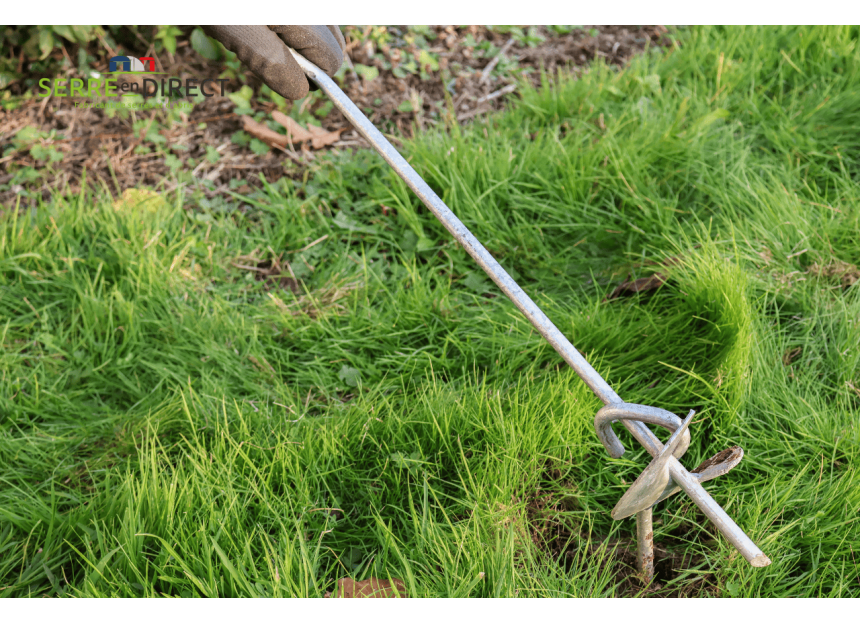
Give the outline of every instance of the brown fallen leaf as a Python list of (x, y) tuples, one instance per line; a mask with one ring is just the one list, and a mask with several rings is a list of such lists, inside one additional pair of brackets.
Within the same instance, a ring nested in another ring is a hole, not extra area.
[(343, 129), (339, 129), (334, 131), (328, 131), (318, 126), (308, 124), (308, 131), (314, 136), (311, 140), (312, 147), (315, 149), (320, 149), (337, 141)]
[(705, 460), (690, 473), (696, 474), (700, 474), (710, 467), (726, 462), (730, 462), (737, 458), (738, 456), (743, 457), (743, 451), (741, 447), (737, 446), (733, 446), (718, 453), (710, 458)]
[(656, 273), (648, 277), (641, 278), (631, 281), (624, 281), (613, 290), (603, 301), (615, 299), (623, 294), (645, 292), (658, 289), (666, 282), (667, 277), (660, 273)]
[(287, 136), (279, 133), (256, 121), (247, 115), (242, 115), (243, 130), (262, 141), (271, 146), (284, 147), (289, 144), (289, 140)]
[(312, 139), (314, 135), (300, 126), (295, 120), (279, 111), (276, 110), (272, 112), (272, 118), (278, 123), (285, 127), (290, 138), (294, 143), (307, 141)]
[(272, 146), (285, 147), (291, 144), (295, 145), (309, 141), (314, 149), (321, 149), (339, 140), (340, 136), (344, 129), (329, 131), (317, 126), (309, 124), (307, 129), (303, 128), (300, 124), (290, 117), (278, 111), (272, 111), (272, 118), (287, 129), (287, 134), (283, 135), (275, 131), (247, 116), (242, 116), (243, 128), (246, 132)]
[(335, 591), (326, 593), (324, 597), (363, 598), (387, 598), (408, 597), (404, 583), (401, 579), (393, 578), (393, 584), (386, 579), (371, 577), (363, 581), (358, 581), (348, 578), (342, 578), (337, 581), (337, 587)]

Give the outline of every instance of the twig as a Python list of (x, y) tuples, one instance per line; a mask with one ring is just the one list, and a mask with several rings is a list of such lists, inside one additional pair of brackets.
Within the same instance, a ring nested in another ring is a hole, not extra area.
[(100, 32), (96, 31), (96, 35), (99, 40), (102, 44), (108, 51), (110, 53), (111, 57), (116, 56), (116, 52), (113, 49), (107, 42), (104, 37)]
[(490, 73), (495, 67), (503, 56), (514, 43), (514, 39), (510, 38), (504, 45), (483, 71), (479, 82), (482, 83), (487, 81)]
[(347, 141), (339, 141), (330, 145), (333, 147), (344, 148), (342, 147), (362, 146), (366, 147), (370, 144), (363, 140), (351, 140)]
[(262, 269), (258, 267), (253, 267), (246, 265), (236, 263), (232, 262), (231, 264), (235, 267), (240, 269), (247, 270), (264, 273), (267, 272), (267, 269)]
[(305, 251), (310, 248), (327, 239), (329, 235), (324, 235), (319, 238), (305, 246), (299, 249), (286, 252), (289, 253), (299, 253)]
[(61, 42), (60, 46), (64, 56), (67, 61), (72, 69), (74, 68), (74, 64), (69, 56), (69, 55), (65, 47)]
[(457, 115), (457, 121), (463, 121), (482, 113), (486, 112), (490, 112), (491, 109), (487, 108), (481, 108), (481, 105), (489, 101), (510, 93), (516, 90), (517, 86), (516, 84), (512, 84), (506, 86), (476, 100), (476, 107), (473, 109), (464, 113)]
[(205, 179), (212, 181), (220, 175), (224, 168), (224, 165), (220, 165), (205, 175)]
[[(291, 277), (295, 282), (297, 284), (299, 284), (299, 280), (297, 279), (293, 270), (290, 263), (287, 260), (286, 265), (286, 267)], [(308, 395), (308, 401), (310, 397), (310, 389)], [(305, 408), (307, 408), (307, 399), (306, 401)]]
[(480, 104), (502, 96), (512, 92), (516, 90), (517, 86), (516, 84), (511, 84), (499, 89), (488, 95), (483, 96), (477, 100), (477, 103)]
[(42, 102), (40, 108), (39, 107), (38, 117), (43, 117), (45, 109), (52, 96), (50, 93)]
[(463, 121), (483, 113), (487, 113), (493, 110), (489, 108), (483, 108), (477, 107), (469, 111), (461, 114), (457, 116), (457, 121)]

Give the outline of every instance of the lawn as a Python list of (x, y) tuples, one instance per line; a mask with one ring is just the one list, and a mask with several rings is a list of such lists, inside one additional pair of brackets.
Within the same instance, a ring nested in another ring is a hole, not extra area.
[[(523, 83), (511, 108), (463, 127), (454, 118), (404, 143), (402, 150), (419, 172), (625, 400), (685, 413), (696, 408), (687, 469), (730, 445), (744, 447), (742, 465), (706, 488), (774, 562), (762, 570), (749, 567), (682, 492), (656, 507), (657, 580), (648, 588), (633, 578), (634, 520), (613, 522), (608, 512), (645, 466), (648, 454), (624, 433), (625, 458), (610, 460), (592, 429), (600, 403), (373, 152), (320, 157), (301, 182), (283, 178), (247, 195), (196, 203), (186, 188), (162, 194), (143, 188), (112, 197), (104, 187), (59, 194), (33, 211), (5, 207), (0, 229), (0, 596), (323, 596), (342, 577), (400, 578), (411, 596), (860, 596), (860, 427), (860, 29), (856, 28), (684, 28), (674, 49), (646, 52), (621, 71), (597, 63), (581, 76), (547, 76), (539, 90)], [(660, 272), (667, 280), (656, 290), (610, 298), (619, 283)]]

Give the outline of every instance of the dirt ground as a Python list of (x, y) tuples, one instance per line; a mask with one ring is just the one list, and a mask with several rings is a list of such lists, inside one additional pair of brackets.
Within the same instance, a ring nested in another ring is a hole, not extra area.
[[(712, 572), (692, 573), (688, 571), (702, 568), (705, 561), (701, 556), (684, 552), (684, 544), (693, 538), (699, 529), (686, 522), (654, 544), (654, 579), (647, 583), (638, 572), (635, 532), (632, 538), (608, 539), (593, 534), (587, 535), (577, 532), (565, 518), (567, 513), (577, 508), (575, 497), (559, 497), (558, 491), (571, 491), (576, 488), (564, 480), (563, 471), (548, 464), (543, 475), (546, 491), (539, 488), (525, 495), (524, 502), (532, 542), (551, 559), (572, 568), (582, 547), (588, 554), (598, 556), (605, 552), (612, 553), (601, 565), (609, 567), (609, 574), (617, 585), (618, 595), (628, 597), (638, 596), (653, 597), (692, 597), (719, 596), (719, 588)], [(705, 521), (704, 514), (696, 512), (697, 520)], [(628, 519), (628, 527), (632, 529), (632, 519)], [(703, 470), (703, 466), (698, 466), (695, 471)]]
[[(85, 172), (88, 183), (103, 186), (117, 195), (127, 188), (147, 186), (168, 191), (189, 180), (179, 181), (176, 171), (191, 171), (191, 181), (205, 181), (204, 192), (209, 198), (232, 188), (242, 193), (260, 185), (260, 173), (270, 182), (284, 176), (298, 176), (315, 157), (311, 149), (276, 148), (260, 154), (231, 139), (244, 125), (233, 100), (217, 95), (179, 114), (179, 119), (163, 125), (164, 111), (157, 109), (135, 111), (126, 116), (110, 115), (103, 109), (75, 108), (72, 98), (31, 98), (12, 110), (0, 110), (0, 201), (4, 207), (35, 205), (56, 189), (78, 190)], [(541, 67), (551, 76), (558, 70), (579, 71), (596, 57), (620, 66), (649, 46), (665, 46), (671, 43), (664, 26), (585, 26), (563, 34), (540, 26), (532, 31), (537, 36), (527, 42), (483, 26), (434, 26), (420, 49), (404, 27), (388, 27), (389, 42), (379, 47), (365, 30), (345, 28), (348, 60), (341, 87), (378, 127), (393, 136), (408, 137), (454, 115), (462, 125), (487, 112), (502, 109), (516, 94), (516, 78), (525, 76), (535, 85), (541, 81)], [(165, 73), (183, 78), (217, 78), (224, 68), (221, 62), (206, 61), (184, 41), (175, 53), (156, 59)], [(335, 108), (324, 112), (325, 98), (306, 98), (318, 110), (315, 122), (328, 131), (342, 130), (338, 138), (323, 149), (345, 150), (363, 146), (363, 141)], [(393, 68), (405, 54), (417, 58), (422, 51), (432, 54), (439, 67), (425, 66), (420, 73), (395, 75)], [(32, 141), (25, 146), (15, 142), (17, 133), (27, 126), (40, 130), (34, 140), (55, 159), (32, 154)], [(256, 111), (274, 112), (276, 104), (258, 96), (249, 105)], [(243, 80), (259, 94), (260, 82), (249, 72)], [(123, 52), (142, 56), (159, 55), (143, 47)], [(242, 82), (232, 79), (227, 92), (238, 90)], [(21, 169), (31, 168), (30, 179), (22, 180)]]

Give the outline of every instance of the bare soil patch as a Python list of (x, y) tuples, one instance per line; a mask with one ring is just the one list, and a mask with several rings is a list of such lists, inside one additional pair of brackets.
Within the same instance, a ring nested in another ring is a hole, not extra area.
[[(531, 538), (534, 544), (552, 559), (569, 568), (574, 564), (578, 551), (584, 546), (590, 555), (603, 560), (602, 566), (609, 566), (619, 596), (672, 597), (702, 597), (719, 595), (714, 574), (706, 571), (687, 580), (675, 581), (687, 570), (699, 568), (704, 562), (704, 557), (684, 551), (682, 544), (690, 542), (687, 533), (693, 530), (692, 525), (681, 525), (678, 535), (662, 535), (654, 545), (655, 577), (649, 585), (642, 581), (637, 568), (637, 550), (634, 525), (628, 522), (633, 538), (607, 539), (593, 534), (585, 535), (565, 521), (565, 513), (576, 507), (575, 499), (570, 497), (560, 498), (554, 488), (543, 490), (539, 488), (526, 497), (525, 506)], [(548, 468), (546, 475), (548, 482), (561, 483), (565, 489), (574, 489), (570, 483), (564, 485), (562, 471), (556, 468)], [(613, 553), (607, 558), (599, 557), (604, 552)]]
[[(242, 193), (260, 186), (261, 173), (269, 182), (285, 176), (298, 177), (315, 155), (310, 141), (301, 149), (280, 146), (259, 154), (231, 139), (243, 127), (242, 116), (233, 111), (237, 107), (228, 97), (214, 96), (165, 124), (163, 111), (156, 109), (134, 111), (129, 115), (112, 115), (104, 109), (75, 107), (73, 98), (32, 98), (0, 114), (0, 201), (5, 208), (36, 205), (55, 189), (79, 190), (83, 178), (118, 195), (128, 188), (146, 186), (168, 190), (190, 182), (177, 180), (177, 171), (190, 171), (192, 183), (200, 182), (206, 198), (232, 190)], [(647, 47), (671, 44), (664, 26), (585, 26), (564, 34), (540, 26), (533, 30), (535, 37), (527, 41), (480, 26), (434, 26), (422, 42), (416, 42), (406, 27), (391, 26), (389, 42), (380, 47), (354, 27), (345, 28), (349, 58), (341, 86), (378, 127), (396, 136), (408, 137), (455, 115), (457, 123), (465, 123), (485, 113), (503, 108), (515, 94), (517, 77), (527, 77), (534, 85), (540, 82), (542, 69), (550, 75), (560, 69), (577, 72), (597, 57), (615, 65), (623, 65)], [(158, 67), (170, 76), (199, 79), (218, 78), (224, 69), (223, 63), (206, 61), (182, 41), (175, 54), (158, 56), (142, 37), (138, 47), (116, 52), (157, 58)], [(316, 111), (320, 128), (340, 134), (338, 140), (324, 141), (326, 150), (354, 149), (364, 143), (336, 109), (325, 112), (325, 98), (307, 98)], [(407, 54), (419, 58), (423, 51), (435, 60), (416, 73), (397, 72), (397, 62)], [(247, 84), (258, 94), (262, 85), (250, 72), (227, 84), (228, 94)], [(276, 104), (263, 98), (252, 98), (251, 106), (255, 111), (276, 112)], [(18, 133), (27, 126), (38, 131), (25, 145)], [(355, 70), (362, 67), (377, 71), (378, 75), (369, 80)], [(35, 145), (44, 153), (56, 154), (52, 159), (31, 150)], [(19, 173), (25, 168), (33, 174), (24, 180)], [(70, 67), (63, 78), (76, 77)], [(20, 91), (20, 85), (12, 85), (10, 92)]]

